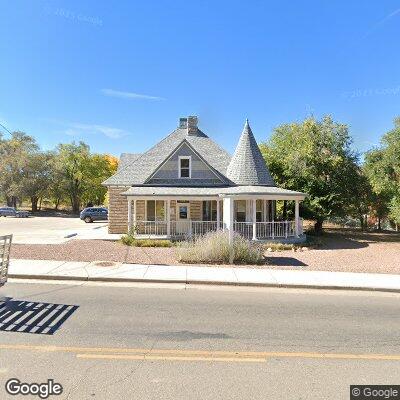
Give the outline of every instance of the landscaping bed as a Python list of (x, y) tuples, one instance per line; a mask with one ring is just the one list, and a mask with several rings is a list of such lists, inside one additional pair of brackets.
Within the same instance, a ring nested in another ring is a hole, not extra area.
[[(275, 251), (271, 252), (265, 251), (265, 263), (251, 266), (255, 268), (267, 268), (305, 270), (382, 273), (400, 274), (400, 234), (392, 233), (364, 233), (338, 229), (329, 231), (320, 239), (321, 243), (318, 247), (305, 250), (300, 247), (296, 251), (292, 250)], [(179, 264), (175, 247), (145, 247), (127, 246), (118, 242), (95, 240), (72, 240), (64, 244), (44, 245), (12, 245), (11, 258), (66, 260), (64, 261), (111, 261), (142, 264), (175, 265)]]

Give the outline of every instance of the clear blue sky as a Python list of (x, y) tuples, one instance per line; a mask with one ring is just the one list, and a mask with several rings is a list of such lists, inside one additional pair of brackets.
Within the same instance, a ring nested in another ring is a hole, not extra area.
[(35, 136), (43, 148), (50, 149), (60, 142), (83, 140), (95, 151), (116, 154), (123, 152), (141, 152), (173, 130), (180, 116), (199, 115), (201, 128), (229, 151), (233, 151), (245, 119), (249, 118), (257, 140), (267, 140), (273, 127), (282, 123), (302, 119), (311, 113), (318, 117), (330, 112), (336, 120), (349, 124), (357, 148), (362, 151), (379, 142), (380, 135), (391, 128), (393, 118), (400, 113), (400, 1), (232, 1), (46, 1), (1, 1), (0, 5), (1, 18), (0, 31), (1, 62), (0, 67), (0, 121), (11, 130), (21, 130)]

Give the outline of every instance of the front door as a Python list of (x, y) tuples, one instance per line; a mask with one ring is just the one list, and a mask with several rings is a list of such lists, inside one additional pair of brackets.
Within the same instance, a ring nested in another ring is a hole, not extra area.
[(190, 233), (190, 203), (181, 203), (177, 202), (177, 234), (182, 235), (186, 235)]

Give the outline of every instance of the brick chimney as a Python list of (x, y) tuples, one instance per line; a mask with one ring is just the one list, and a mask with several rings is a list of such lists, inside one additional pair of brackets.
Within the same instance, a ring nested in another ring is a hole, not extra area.
[(190, 135), (197, 135), (198, 131), (197, 125), (198, 121), (198, 120), (197, 116), (188, 116), (187, 121), (187, 134)]

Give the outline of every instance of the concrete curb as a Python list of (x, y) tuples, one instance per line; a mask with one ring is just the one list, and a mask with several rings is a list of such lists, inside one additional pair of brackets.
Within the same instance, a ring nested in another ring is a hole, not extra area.
[(164, 279), (121, 278), (91, 277), (56, 275), (44, 275), (22, 274), (9, 274), (8, 277), (14, 279), (44, 280), (55, 281), (73, 281), (88, 282), (121, 283), (125, 282), (130, 283), (147, 283), (170, 284), (200, 285), (213, 286), (229, 286), (250, 287), (281, 288), (327, 290), (335, 290), (366, 291), (381, 292), (400, 293), (400, 289), (376, 287), (354, 286), (323, 285), (299, 284), (293, 284), (250, 282), (235, 282), (221, 281), (199, 280)]

